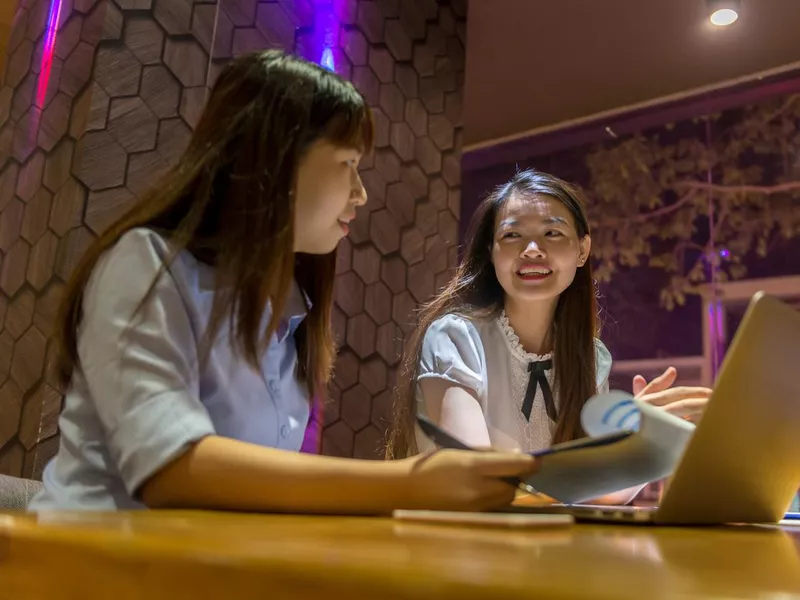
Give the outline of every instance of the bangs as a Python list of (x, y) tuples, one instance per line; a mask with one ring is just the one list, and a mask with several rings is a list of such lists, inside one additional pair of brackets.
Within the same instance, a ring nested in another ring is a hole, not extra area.
[(363, 154), (368, 154), (372, 152), (374, 143), (374, 124), (371, 110), (363, 101), (350, 103), (334, 113), (323, 128), (323, 137), (335, 145), (343, 147), (354, 148)]
[(364, 98), (352, 83), (325, 69), (314, 65), (314, 88), (310, 110), (310, 133), (313, 138), (321, 137), (337, 146), (356, 149), (363, 154), (371, 153), (374, 145), (374, 125), (372, 113)]

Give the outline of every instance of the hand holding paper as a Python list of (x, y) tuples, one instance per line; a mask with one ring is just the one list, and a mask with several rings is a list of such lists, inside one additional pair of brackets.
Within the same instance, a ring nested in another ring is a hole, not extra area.
[(589, 437), (595, 437), (626, 430), (636, 433), (616, 443), (600, 446), (584, 448), (543, 456), (540, 470), (525, 481), (538, 491), (564, 503), (579, 503), (620, 490), (652, 482), (670, 475), (676, 466), (694, 430), (694, 425), (658, 407), (642, 398), (637, 398), (627, 393), (617, 391), (592, 397), (584, 406), (581, 417), (583, 427)]

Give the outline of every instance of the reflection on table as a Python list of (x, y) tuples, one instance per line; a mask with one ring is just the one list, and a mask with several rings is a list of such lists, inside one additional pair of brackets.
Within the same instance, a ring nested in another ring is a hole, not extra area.
[(201, 597), (298, 599), (345, 594), (351, 600), (376, 597), (441, 599), (494, 598), (510, 594), (528, 597), (623, 598), (725, 597), (760, 598), (775, 594), (800, 594), (800, 529), (769, 527), (703, 528), (698, 529), (600, 525), (521, 530), (409, 523), (375, 518), (303, 517), (155, 511), (151, 512), (104, 514), (58, 513), (38, 516), (0, 515), (0, 577), (5, 595), (16, 600), (31, 598), (146, 598), (152, 600)]

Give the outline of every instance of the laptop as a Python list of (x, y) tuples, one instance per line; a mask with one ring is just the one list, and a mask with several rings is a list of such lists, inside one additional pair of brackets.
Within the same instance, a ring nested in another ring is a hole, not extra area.
[(677, 525), (697, 525), (777, 523), (784, 519), (800, 486), (800, 312), (780, 300), (759, 291), (752, 299), (724, 360), (707, 408), (670, 480), (657, 507), (562, 505), (537, 508), (519, 508), (520, 512), (567, 512), (580, 521)]

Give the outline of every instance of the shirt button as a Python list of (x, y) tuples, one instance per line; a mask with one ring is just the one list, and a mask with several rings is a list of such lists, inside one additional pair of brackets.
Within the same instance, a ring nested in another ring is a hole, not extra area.
[(276, 393), (278, 392), (278, 386), (275, 380), (270, 380), (268, 384), (268, 386), (271, 392)]
[(289, 427), (286, 425), (282, 425), (280, 429), (281, 438), (282, 437), (284, 438), (288, 437), (289, 433)]

